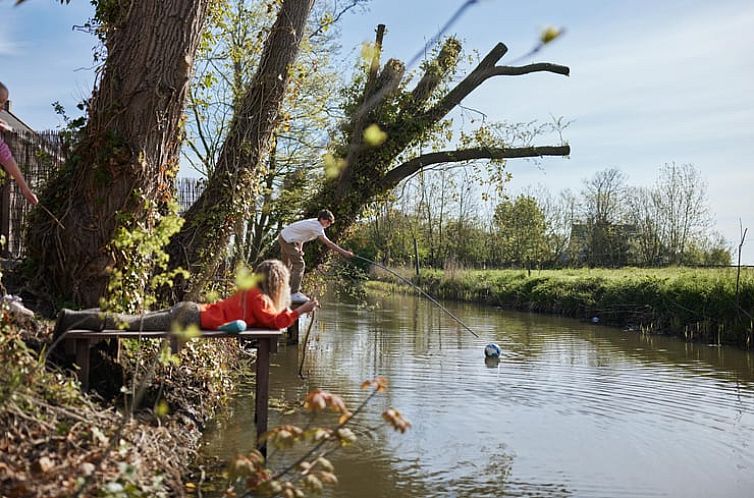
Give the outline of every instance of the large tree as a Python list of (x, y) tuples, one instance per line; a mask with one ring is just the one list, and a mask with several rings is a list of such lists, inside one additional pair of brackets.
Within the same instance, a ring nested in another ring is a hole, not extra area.
[[(354, 0), (346, 4), (323, 2), (314, 5), (296, 60), (290, 66), (288, 84), (273, 132), (268, 153), (264, 157), (265, 168), (261, 168), (258, 175), (259, 191), (248, 217), (243, 217), (236, 225), (228, 252), (234, 269), (241, 260), (253, 264), (263, 248), (270, 245), (283, 223), (290, 221), (300, 213), (306, 189), (315, 181), (317, 169), (311, 167), (312, 158), (320, 157), (327, 142), (326, 130), (333, 109), (337, 109), (336, 103), (339, 74), (332, 62), (338, 30), (333, 24), (345, 11), (359, 7), (365, 0)], [(234, 115), (239, 113), (243, 97), (257, 70), (267, 34), (278, 12), (255, 0), (222, 0), (223, 9), (210, 18), (199, 53), (188, 106), (188, 122), (184, 157), (197, 171), (210, 178)]]
[[(380, 196), (390, 191), (402, 181), (427, 167), (440, 164), (471, 162), (484, 159), (501, 162), (510, 158), (569, 155), (569, 145), (511, 147), (504, 144), (481, 143), (451, 150), (439, 150), (423, 154), (413, 154), (412, 147), (429, 140), (434, 134), (447, 131), (443, 119), (485, 81), (496, 76), (529, 74), (535, 72), (550, 72), (563, 75), (569, 75), (568, 67), (549, 63), (537, 63), (521, 66), (506, 66), (496, 64), (508, 50), (502, 43), (493, 48), (464, 79), (448, 91), (444, 84), (457, 68), (461, 49), (460, 43), (454, 38), (448, 39), (434, 57), (424, 65), (424, 73), (412, 90), (405, 89), (403, 62), (390, 59), (381, 69), (379, 60), (382, 36), (379, 29), (372, 59), (366, 64), (363, 76), (358, 76), (346, 106), (347, 119), (341, 129), (339, 141), (333, 148), (335, 166), (320, 190), (307, 205), (305, 214), (312, 216), (322, 207), (329, 207), (337, 215), (337, 222), (330, 230), (330, 236), (337, 241), (356, 220), (364, 207)], [(323, 253), (315, 249), (313, 260), (320, 263)]]
[(94, 93), (88, 103), (88, 120), (73, 147), (63, 170), (42, 195), (40, 204), (51, 211), (56, 219), (37, 209), (28, 234), (27, 247), (35, 280), (53, 297), (86, 306), (97, 306), (105, 293), (113, 270), (119, 267), (124, 257), (112, 243), (119, 228), (150, 230), (160, 216), (160, 207), (171, 197), (172, 181), (177, 171), (181, 121), (195, 54), (210, 0), (123, 0), (97, 3), (97, 19), (106, 54)]
[[(172, 239), (168, 249), (173, 266), (180, 265), (192, 273), (188, 298), (196, 298), (208, 281), (214, 275), (232, 235), (239, 222), (249, 217), (256, 196), (259, 192), (259, 177), (264, 175), (267, 166), (265, 160), (287, 86), (291, 66), (297, 55), (313, 0), (283, 0), (276, 20), (266, 40), (257, 71), (240, 99), (206, 189), (185, 215), (185, 223), (180, 232)], [(180, 295), (186, 289), (179, 289)]]

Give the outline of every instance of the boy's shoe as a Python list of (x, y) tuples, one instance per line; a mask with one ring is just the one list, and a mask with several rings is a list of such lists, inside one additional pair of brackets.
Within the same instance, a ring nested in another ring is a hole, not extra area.
[(301, 292), (298, 292), (291, 294), (291, 301), (294, 303), (302, 303), (310, 300), (310, 298)]

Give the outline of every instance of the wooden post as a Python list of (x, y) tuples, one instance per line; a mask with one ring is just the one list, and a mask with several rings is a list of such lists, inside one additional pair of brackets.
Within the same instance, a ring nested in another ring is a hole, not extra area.
[(300, 319), (297, 319), (287, 330), (288, 335), (286, 344), (290, 345), (297, 345), (299, 342), (299, 325)]
[(10, 242), (11, 211), (10, 208), (11, 184), (9, 179), (6, 180), (0, 189), (0, 234), (5, 238), (5, 242), (0, 253), (5, 258), (9, 258), (11, 253), (10, 250)]
[(90, 358), (90, 343), (89, 339), (75, 339), (74, 341), (75, 346), (76, 362), (79, 368), (78, 373), (78, 377), (81, 384), (82, 392), (87, 392), (89, 388)]
[(266, 458), (266, 443), (260, 443), (259, 439), (267, 431), (268, 417), (269, 379), (271, 340), (277, 340), (277, 338), (264, 337), (258, 339), (258, 344), (256, 366), (255, 418), (257, 433), (257, 448)]
[(178, 354), (181, 350), (181, 344), (178, 338), (175, 334), (172, 334), (169, 338), (170, 345), (170, 349), (172, 354)]

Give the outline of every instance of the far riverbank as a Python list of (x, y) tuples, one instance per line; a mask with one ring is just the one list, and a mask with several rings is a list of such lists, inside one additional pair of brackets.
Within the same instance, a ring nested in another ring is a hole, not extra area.
[[(555, 314), (617, 326), (648, 333), (661, 333), (714, 344), (730, 344), (750, 350), (754, 333), (754, 270), (742, 269), (737, 289), (737, 273), (735, 268), (711, 269), (680, 268), (646, 269), (640, 268), (617, 269), (573, 269), (533, 271), (529, 274), (523, 270), (422, 270), (420, 276), (403, 273), (425, 291), (436, 297), (485, 304), (518, 310)], [(396, 277), (380, 270), (378, 277), (381, 282), (401, 283)]]

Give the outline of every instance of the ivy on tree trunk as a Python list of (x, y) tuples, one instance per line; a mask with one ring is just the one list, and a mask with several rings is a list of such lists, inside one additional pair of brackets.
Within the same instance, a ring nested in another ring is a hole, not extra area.
[(51, 299), (89, 307), (98, 306), (100, 298), (106, 295), (108, 283), (114, 270), (124, 270), (125, 255), (119, 254), (112, 243), (118, 228), (151, 228), (160, 209), (172, 196), (172, 181), (177, 172), (183, 111), (194, 58), (210, 0), (142, 0), (137, 2), (100, 3), (98, 13), (107, 54), (96, 88), (88, 105), (88, 121), (74, 145), (63, 169), (42, 194), (40, 204), (52, 212), (59, 222), (40, 209), (34, 210), (27, 238), (29, 268), (37, 288)]

